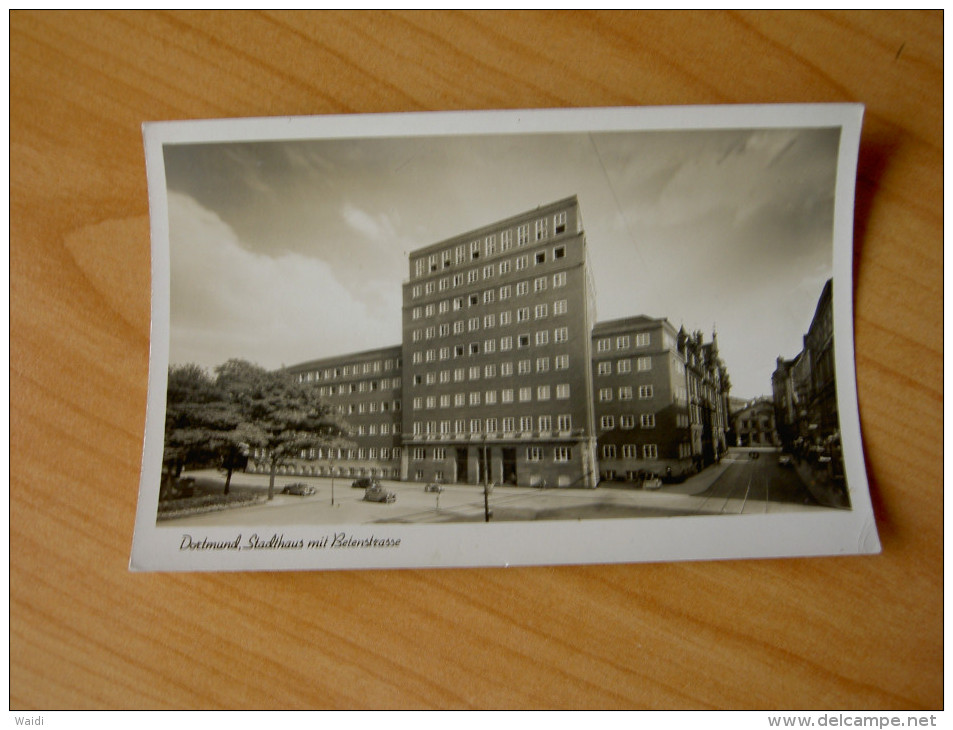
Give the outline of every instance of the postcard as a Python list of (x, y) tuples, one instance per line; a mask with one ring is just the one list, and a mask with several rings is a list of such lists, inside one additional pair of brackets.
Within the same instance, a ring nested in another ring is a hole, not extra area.
[(149, 389), (140, 489), (130, 568), (137, 571), (299, 570), (540, 565), (872, 554), (880, 549), (865, 472), (854, 374), (852, 252), (855, 180), (863, 107), (856, 103), (388, 114), (146, 123), (144, 133), (152, 238), (152, 332)]

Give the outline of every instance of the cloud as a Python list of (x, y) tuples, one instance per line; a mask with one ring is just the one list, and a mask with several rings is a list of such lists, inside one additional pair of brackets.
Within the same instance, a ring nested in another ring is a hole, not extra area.
[(343, 285), (328, 262), (288, 252), (273, 256), (247, 250), (231, 227), (192, 198), (180, 193), (169, 193), (171, 273), (171, 362), (194, 362), (210, 368), (232, 357), (244, 358), (270, 368), (320, 357), (399, 343), (400, 337), (400, 307), (372, 312)]

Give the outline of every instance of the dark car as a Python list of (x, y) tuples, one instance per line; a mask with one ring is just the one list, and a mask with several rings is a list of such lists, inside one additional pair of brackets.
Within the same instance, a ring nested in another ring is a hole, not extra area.
[(424, 491), (428, 493), (440, 493), (445, 490), (442, 485), (438, 482), (434, 482), (426, 485)]
[(310, 485), (299, 482), (297, 483), (292, 483), (285, 486), (282, 490), (282, 494), (287, 494), (297, 496), (310, 496), (316, 494), (316, 488)]
[(380, 487), (379, 481), (375, 479), (366, 477), (363, 477), (356, 480), (351, 484), (352, 488), (361, 488), (365, 489), (373, 487)]
[(364, 497), (365, 501), (375, 502), (392, 503), (396, 501), (396, 494), (382, 488), (380, 484), (375, 482), (374, 484), (366, 489)]

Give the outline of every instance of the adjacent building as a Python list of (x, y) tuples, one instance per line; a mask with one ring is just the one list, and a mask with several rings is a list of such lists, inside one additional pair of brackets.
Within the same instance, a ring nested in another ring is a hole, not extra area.
[(771, 398), (760, 397), (745, 403), (731, 413), (732, 433), (735, 440), (733, 445), (741, 447), (776, 447), (780, 445), (780, 441), (776, 426), (776, 414), (774, 402)]
[(716, 335), (704, 343), (701, 333), (675, 329), (667, 320), (641, 316), (597, 323), (593, 282), (578, 199), (572, 196), (414, 251), (409, 255), (409, 276), (402, 286), (402, 343), (387, 348), (302, 363), (286, 369), (303, 382), (312, 382), (352, 427), (348, 444), (306, 452), (287, 472), (308, 475), (373, 476), (415, 481), (562, 487), (595, 487), (601, 479), (637, 479), (645, 473), (687, 474), (717, 460), (727, 447), (729, 379), (718, 353)]
[(828, 280), (822, 290), (812, 321), (803, 339), (803, 350), (791, 359), (778, 358), (776, 369), (772, 376), (773, 399), (780, 442), (784, 449), (811, 459), (823, 457), (832, 466), (835, 476), (841, 474), (840, 459), (840, 439), (834, 364), (833, 309), (832, 280)]

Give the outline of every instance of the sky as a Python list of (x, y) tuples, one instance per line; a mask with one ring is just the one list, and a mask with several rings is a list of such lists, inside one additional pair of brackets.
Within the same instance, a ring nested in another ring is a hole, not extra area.
[(798, 354), (825, 281), (832, 276), (832, 230), (839, 129), (776, 129), (458, 136), (165, 145), (171, 256), (170, 363), (193, 362), (211, 369), (231, 358), (243, 358), (269, 368), (401, 343), (401, 283), (409, 277), (408, 252), (574, 194), (578, 197), (593, 272), (599, 321), (643, 314), (716, 336), (731, 379), (733, 397), (750, 398), (769, 393), (777, 357)]

